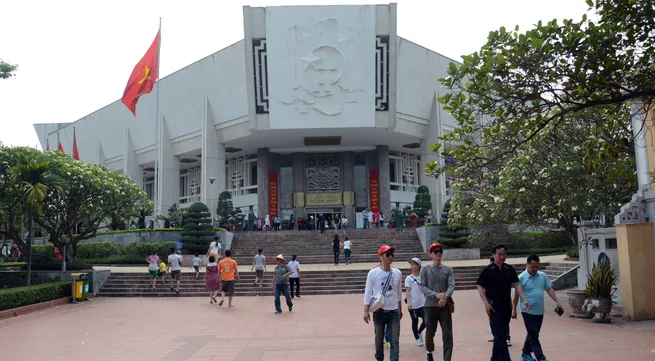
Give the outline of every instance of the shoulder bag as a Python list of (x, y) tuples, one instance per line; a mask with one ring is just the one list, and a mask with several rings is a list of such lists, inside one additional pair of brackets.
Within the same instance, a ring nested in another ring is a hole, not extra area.
[[(455, 309), (455, 305), (452, 296), (448, 296), (447, 299), (447, 304), (451, 313), (454, 313)], [(438, 283), (439, 283), (439, 277), (432, 267), (432, 265), (431, 265), (426, 266), (431, 270), (433, 274), (436, 278)], [(440, 288), (439, 291), (441, 291)]]
[(385, 300), (384, 294), (386, 293), (388, 288), (390, 285), (390, 280), (393, 273), (393, 269), (390, 269), (389, 275), (385, 283), (385, 287), (383, 288), (382, 292), (375, 294), (372, 298), (371, 302), (369, 306), (369, 310), (370, 312), (374, 312), (380, 309), (384, 306)]

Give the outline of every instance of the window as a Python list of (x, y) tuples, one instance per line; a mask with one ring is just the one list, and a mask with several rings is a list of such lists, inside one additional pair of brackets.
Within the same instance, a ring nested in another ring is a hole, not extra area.
[(590, 243), (592, 247), (592, 249), (599, 249), (599, 240), (597, 239), (591, 239)]
[(609, 238), (605, 239), (605, 249), (617, 249), (617, 239), (615, 238)]

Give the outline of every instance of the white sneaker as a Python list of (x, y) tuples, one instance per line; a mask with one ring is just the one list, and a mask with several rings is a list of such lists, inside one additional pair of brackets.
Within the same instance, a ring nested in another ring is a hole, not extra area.
[(415, 345), (419, 347), (422, 347), (424, 344), (422, 340), (421, 339), (421, 338), (415, 340)]

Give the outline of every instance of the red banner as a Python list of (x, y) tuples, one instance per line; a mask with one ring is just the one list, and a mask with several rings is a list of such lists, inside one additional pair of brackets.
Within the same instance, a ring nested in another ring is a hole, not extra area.
[(380, 210), (379, 203), (379, 187), (378, 170), (370, 170), (370, 181), (369, 185), (370, 195), (370, 211), (377, 214)]
[(278, 210), (279, 202), (278, 193), (279, 189), (278, 184), (278, 172), (269, 172), (269, 214), (270, 218), (278, 216)]

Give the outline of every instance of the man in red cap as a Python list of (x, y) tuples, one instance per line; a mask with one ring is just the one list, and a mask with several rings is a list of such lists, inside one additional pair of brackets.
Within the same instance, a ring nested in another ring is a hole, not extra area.
[(437, 324), (441, 324), (443, 348), (443, 361), (451, 361), (453, 349), (452, 316), (451, 306), (453, 305), (452, 296), (455, 289), (455, 280), (453, 271), (450, 266), (442, 264), (443, 248), (441, 244), (434, 243), (429, 246), (428, 250), (433, 262), (421, 268), (419, 279), (422, 291), (425, 296), (424, 312), (426, 327), (425, 345), (427, 354), (426, 361), (435, 361), (432, 354), (435, 348), (434, 342), (434, 338), (437, 328)]
[(375, 329), (375, 359), (378, 361), (384, 361), (384, 351), (383, 344), (385, 333), (385, 328), (391, 329), (390, 352), (390, 361), (399, 361), (399, 349), (400, 321), (402, 317), (402, 309), (401, 305), (402, 293), (401, 279), (402, 277), (400, 270), (391, 267), (396, 248), (384, 245), (377, 251), (381, 261), (380, 266), (369, 271), (366, 284), (364, 302), (364, 313), (363, 320), (368, 324), (371, 318), (370, 312), (373, 312), (373, 321)]

